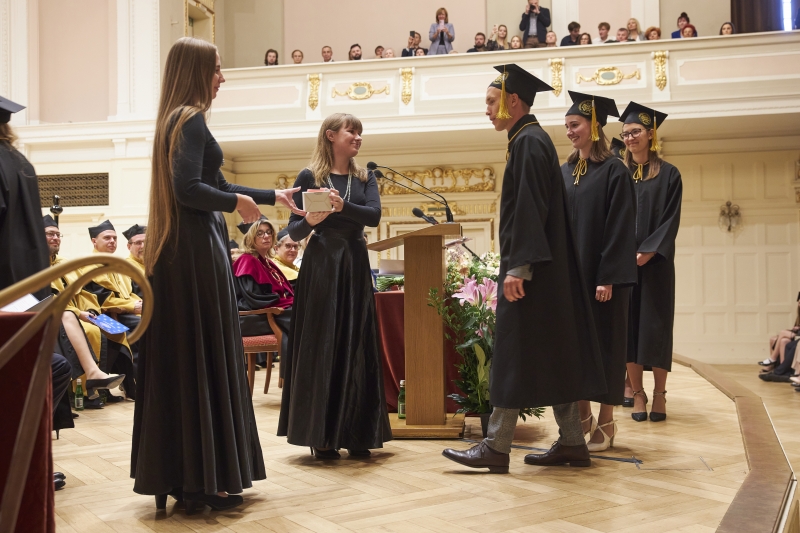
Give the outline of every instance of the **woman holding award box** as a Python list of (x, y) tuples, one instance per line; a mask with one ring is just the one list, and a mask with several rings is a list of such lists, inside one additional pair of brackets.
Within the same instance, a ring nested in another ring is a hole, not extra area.
[(334, 114), (323, 121), (310, 165), (299, 173), (294, 186), (301, 188), (294, 197), (299, 204), (303, 192), (318, 189), (328, 189), (331, 209), (327, 211), (309, 212), (304, 216), (292, 214), (289, 221), (289, 236), (298, 243), (312, 232), (296, 284), (293, 317), (289, 340), (292, 357), (287, 363), (278, 431), (278, 436), (287, 436), (288, 443), (310, 447), (317, 459), (339, 459), (338, 449), (346, 448), (350, 456), (370, 456), (370, 448), (381, 448), (383, 443), (392, 438), (384, 395), (381, 360), (378, 348), (370, 266), (363, 231), (365, 226), (377, 227), (381, 216), (380, 196), (374, 175), (358, 165), (354, 158), (360, 150), (362, 126), (357, 118), (348, 114)]

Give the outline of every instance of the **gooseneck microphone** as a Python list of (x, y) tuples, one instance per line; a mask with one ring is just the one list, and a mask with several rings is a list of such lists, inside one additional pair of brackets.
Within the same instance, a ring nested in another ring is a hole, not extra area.
[(434, 218), (424, 214), (422, 210), (416, 207), (412, 208), (412, 214), (417, 217), (433, 225), (437, 225), (438, 221)]
[[(446, 218), (447, 222), (454, 222), (453, 215), (448, 203), (446, 199), (440, 194), (432, 190), (420, 183), (411, 179), (395, 170), (390, 167), (379, 165), (373, 162), (368, 162), (367, 169), (375, 171), (378, 167), (385, 168), (402, 177), (432, 194), (437, 196), (440, 200), (432, 199), (445, 207)], [(381, 174), (380, 176), (376, 173), (376, 177), (382, 177), (388, 180), (401, 185), (400, 183)], [(410, 187), (404, 186), (407, 188), (429, 198), (429, 196), (417, 191)]]
[(372, 171), (376, 178), (383, 179), (393, 182), (393, 183), (409, 190), (413, 192), (421, 195), (437, 203), (442, 203), (436, 198), (432, 197), (398, 181), (387, 177), (380, 170), (374, 169), (369, 169)]

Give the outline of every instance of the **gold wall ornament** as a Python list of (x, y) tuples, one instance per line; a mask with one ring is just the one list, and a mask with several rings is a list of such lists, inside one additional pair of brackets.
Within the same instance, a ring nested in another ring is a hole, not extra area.
[(564, 58), (551, 58), (549, 61), (551, 72), (551, 84), (555, 96), (559, 97), (563, 89), (563, 82), (562, 78), (563, 70)]
[(402, 82), (401, 100), (406, 106), (410, 103), (412, 96), (412, 84), (414, 68), (401, 68), (400, 71)]
[(216, 34), (215, 27), (216, 22), (215, 7), (215, 0), (184, 0), (184, 36), (191, 36), (203, 39), (207, 39), (210, 43), (215, 43)]
[(652, 55), (655, 67), (655, 83), (659, 90), (663, 91), (666, 87), (667, 83), (667, 72), (666, 67), (667, 59), (669, 55), (669, 51), (654, 51)]
[(599, 67), (591, 77), (587, 78), (578, 72), (576, 79), (577, 83), (586, 82), (594, 82), (598, 85), (603, 86), (616, 85), (626, 79), (636, 78), (637, 80), (641, 78), (640, 72), (638, 68), (635, 71), (628, 74), (623, 74), (619, 68), (615, 67)]
[(334, 85), (332, 92), (332, 98), (339, 96), (346, 96), (353, 100), (365, 100), (370, 98), (376, 94), (390, 94), (390, 87), (388, 83), (381, 88), (376, 90), (370, 82), (356, 82), (351, 84), (345, 92), (339, 92)]
[[(489, 192), (495, 190), (496, 180), (493, 169), (488, 167), (483, 168), (447, 169), (440, 167), (435, 167), (421, 171), (409, 171), (403, 172), (407, 177), (415, 181), (422, 183), (430, 189), (439, 193), (466, 192)], [(394, 195), (411, 194), (412, 191), (388, 180), (379, 180), (379, 192), (384, 195)], [(425, 192), (424, 190), (391, 171), (387, 171), (385, 175), (389, 178), (405, 185), (416, 191)]]
[(308, 103), (310, 110), (315, 111), (319, 104), (319, 93), (321, 77), (321, 74), (308, 74), (309, 90)]

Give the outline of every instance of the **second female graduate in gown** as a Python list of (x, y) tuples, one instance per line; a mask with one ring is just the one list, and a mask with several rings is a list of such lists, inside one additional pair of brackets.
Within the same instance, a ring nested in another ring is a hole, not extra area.
[(294, 200), (300, 203), (302, 191), (325, 188), (331, 190), (332, 211), (290, 216), (289, 233), (293, 240), (299, 242), (313, 232), (306, 249), (296, 286), (290, 339), (291, 355), (286, 369), (278, 431), (278, 436), (286, 436), (290, 444), (309, 446), (318, 459), (339, 459), (338, 449), (346, 448), (350, 455), (365, 456), (392, 438), (383, 389), (382, 367), (378, 347), (370, 266), (363, 231), (365, 226), (377, 227), (381, 216), (381, 204), (375, 177), (357, 164), (354, 159), (360, 150), (362, 125), (356, 117), (346, 114), (333, 114), (322, 123), (310, 166), (300, 172), (295, 183), (300, 189)]
[(646, 406), (648, 399), (642, 385), (642, 375), (645, 366), (652, 368), (655, 384), (650, 420), (656, 422), (666, 420), (666, 380), (672, 364), (673, 332), (675, 297), (675, 240), (679, 229), (682, 194), (682, 180), (678, 169), (658, 156), (659, 147), (657, 129), (668, 115), (632, 102), (622, 114), (623, 128), (622, 135), (626, 145), (625, 163), (631, 171), (634, 184), (637, 217), (636, 228), (638, 283), (632, 293), (629, 324), (628, 374), (634, 393), (634, 411), (631, 416), (636, 421), (644, 421), (647, 417)]
[(589, 452), (603, 451), (613, 443), (617, 428), (613, 416), (613, 406), (622, 404), (627, 357), (627, 336), (630, 287), (637, 282), (634, 198), (633, 184), (628, 170), (620, 159), (613, 157), (603, 130), (609, 116), (619, 116), (615, 102), (611, 99), (568, 91), (574, 103), (564, 118), (568, 137), (574, 149), (561, 169), (566, 189), (566, 201), (580, 259), (581, 270), (590, 298), (595, 327), (603, 360), (607, 393), (586, 399), (602, 403), (596, 424), (592, 414), (590, 401), (580, 401), (580, 408), (584, 432), (590, 432)]

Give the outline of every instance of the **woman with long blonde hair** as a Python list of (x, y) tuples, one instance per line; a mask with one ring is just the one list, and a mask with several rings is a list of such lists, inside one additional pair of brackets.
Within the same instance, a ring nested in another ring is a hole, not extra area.
[(243, 503), (237, 493), (266, 477), (244, 365), (244, 358), (230, 261), (227, 227), (220, 211), (231, 212), (237, 210), (246, 222), (253, 222), (261, 216), (257, 205), (280, 203), (297, 211), (291, 196), (294, 190), (271, 191), (252, 189), (227, 183), (220, 170), (224, 155), (206, 126), (205, 115), (224, 80), (216, 47), (200, 39), (184, 37), (176, 42), (169, 51), (165, 66), (153, 149), (147, 247), (145, 253), (145, 268), (154, 292), (153, 321), (140, 343), (130, 476), (135, 477), (134, 492), (156, 496), (156, 508), (164, 509), (168, 494), (185, 501), (187, 512), (193, 513), (206, 504), (217, 510), (229, 509)]
[(287, 362), (278, 431), (291, 444), (310, 447), (317, 459), (339, 459), (338, 449), (346, 448), (350, 456), (370, 456), (370, 449), (380, 448), (391, 436), (383, 386), (382, 367), (378, 346), (370, 264), (363, 233), (365, 226), (375, 227), (380, 223), (381, 203), (375, 176), (354, 161), (361, 145), (362, 123), (353, 115), (338, 113), (324, 119), (309, 166), (298, 174), (295, 184), (302, 191), (324, 188), (330, 191), (331, 210), (290, 216), (289, 234), (293, 240), (299, 242), (311, 233), (296, 284), (292, 324), (289, 338), (291, 357)]

